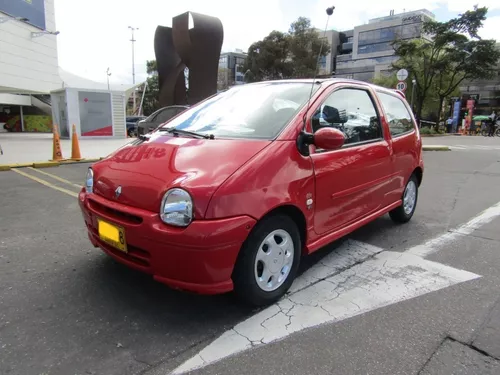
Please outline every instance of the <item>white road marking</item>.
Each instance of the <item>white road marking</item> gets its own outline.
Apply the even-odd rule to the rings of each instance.
[[[176,368],[171,374],[180,374],[204,367],[246,350],[284,338],[293,333],[322,324],[336,322],[389,305],[413,298],[463,282],[476,279],[482,276],[463,270],[456,269],[436,262],[422,259],[440,247],[460,236],[467,235],[500,216],[500,201],[458,228],[412,248],[403,253],[386,251],[380,248],[356,241],[349,240],[299,277],[292,286],[289,293],[283,299],[239,324],[227,331],[197,354]]]
[[[316,264],[310,268],[294,281],[288,293],[294,293],[303,289],[317,282],[364,261],[383,251],[384,249],[351,239],[349,239],[336,249],[327,255]]]
[[[500,145],[451,145],[453,146],[449,146],[453,151],[453,149],[458,150],[481,150],[485,151],[500,150]]]
[[[485,210],[468,222],[455,229],[428,241],[421,245],[411,248],[406,252],[423,257],[427,256],[437,251],[439,247],[454,240],[459,237],[464,235],[468,235],[472,233],[483,225],[493,221],[496,217],[500,216],[500,202],[499,202]]]
[[[264,345],[283,338],[295,332],[322,324],[336,322],[392,304],[412,298],[462,282],[479,278],[479,275],[433,262],[411,254],[386,251],[373,254],[374,247],[366,252],[371,253],[372,258],[362,263],[356,262],[354,266],[317,282],[303,289],[295,287],[295,292],[288,295],[276,304],[265,309],[227,331],[193,357],[174,370],[171,374],[180,374],[207,366],[220,360],[260,345]],[[338,266],[328,261],[339,261],[335,255],[321,262],[317,269],[304,276],[312,283],[315,278],[324,276]]]

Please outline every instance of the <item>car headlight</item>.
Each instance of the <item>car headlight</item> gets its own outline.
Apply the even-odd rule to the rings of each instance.
[[[161,218],[164,223],[175,226],[184,227],[188,226],[191,222],[193,218],[193,204],[189,193],[182,189],[174,188],[166,192],[161,202],[160,215]]]
[[[93,191],[93,184],[94,180],[93,171],[91,168],[88,168],[86,177],[85,188],[87,193],[92,193]]]

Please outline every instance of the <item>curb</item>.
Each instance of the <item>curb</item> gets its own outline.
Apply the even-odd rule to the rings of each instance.
[[[450,147],[446,146],[437,145],[433,146],[422,146],[422,151],[451,151]]]
[[[442,134],[421,134],[420,133],[421,137],[425,138],[430,137],[428,138],[437,137],[444,137],[457,136],[461,136],[464,134],[460,133],[444,133]]]
[[[89,163],[96,162],[105,158],[102,157],[100,158],[95,158],[76,160],[49,161],[45,162],[16,163],[6,164],[0,164],[0,171],[8,171],[14,168],[24,168],[28,167],[39,168],[44,168],[57,167],[61,165],[76,164]]]

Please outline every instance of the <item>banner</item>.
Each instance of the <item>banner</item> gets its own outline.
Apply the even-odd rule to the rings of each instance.
[[[0,11],[9,15],[13,17],[20,17],[29,19],[26,22],[34,26],[43,30],[46,29],[44,0],[0,0]]]
[[[459,121],[461,105],[461,102],[462,101],[458,100],[454,102],[453,111],[453,117],[452,119],[453,121],[452,126],[453,124],[453,129],[456,130]]]

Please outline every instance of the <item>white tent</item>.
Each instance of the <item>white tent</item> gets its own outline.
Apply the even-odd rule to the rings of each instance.
[[[51,92],[52,115],[55,122],[59,125],[60,133],[62,138],[69,138],[71,133],[71,126],[75,125],[78,136],[87,137],[105,137],[122,138],[127,137],[126,122],[126,104],[136,88],[145,82],[140,82],[136,84],[110,84],[108,90],[108,84],[94,81],[73,74],[59,67],[59,74],[62,81],[62,87]]]

